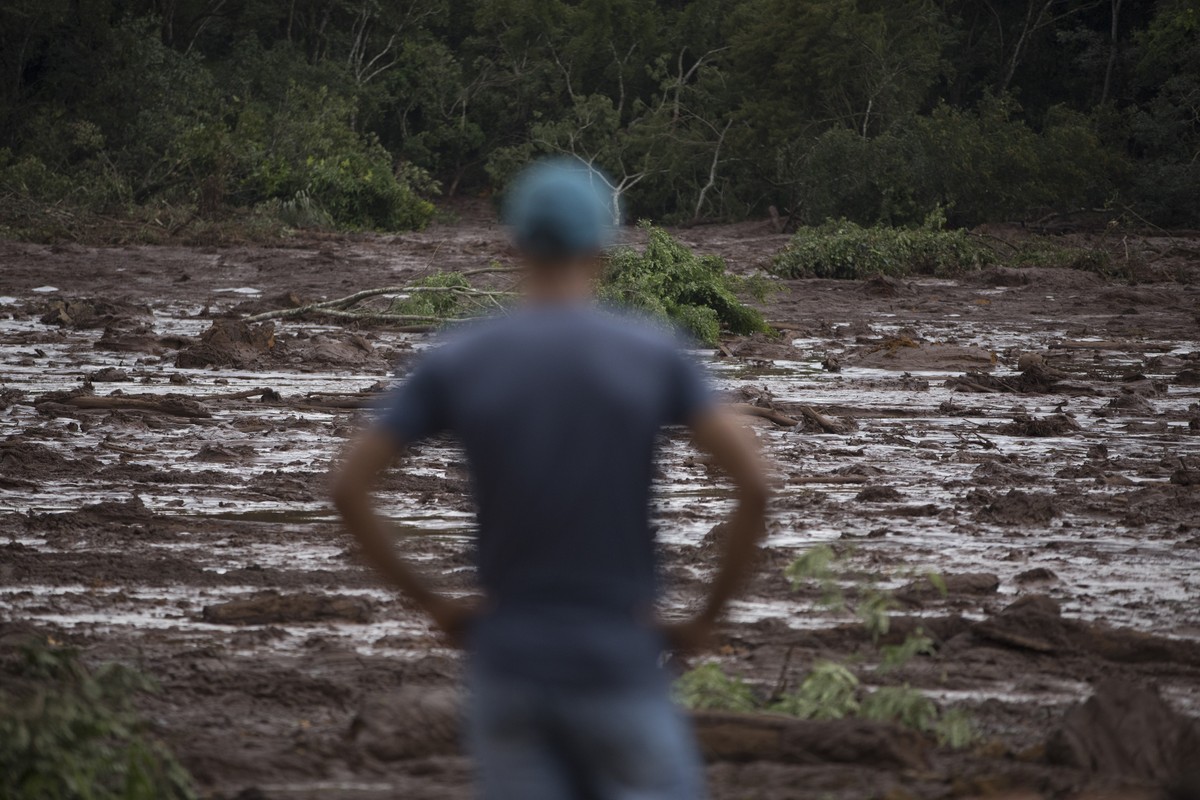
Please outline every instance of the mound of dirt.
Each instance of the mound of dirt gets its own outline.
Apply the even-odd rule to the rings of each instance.
[[[373,606],[369,601],[358,597],[321,595],[302,593],[282,595],[276,592],[266,592],[252,597],[204,607],[202,613],[203,621],[217,624],[248,625],[325,621],[338,621],[356,623],[365,623],[371,620]]]
[[[991,370],[995,365],[995,354],[979,348],[937,343],[920,343],[905,337],[866,346],[846,356],[844,364],[859,367],[907,371],[942,371],[963,369],[972,370]]]
[[[892,487],[888,486],[868,486],[859,492],[855,497],[856,502],[893,502],[902,500],[903,496],[899,491]]]
[[[31,513],[27,519],[30,524],[36,527],[62,530],[108,526],[121,526],[144,525],[159,519],[136,494],[127,501],[103,501],[99,503],[87,505],[75,511],[41,514]]]
[[[40,477],[51,476],[59,477],[70,475],[94,473],[100,466],[100,462],[92,456],[69,457],[48,446],[26,441],[14,436],[0,442],[0,485],[9,482],[23,483]]]
[[[1175,780],[1200,763],[1200,723],[1180,714],[1170,707],[1153,688],[1135,685],[1123,679],[1108,679],[1099,685],[1088,700],[1069,709],[1045,744],[1046,759],[1049,763],[1082,769],[1088,773],[1163,782]]]
[[[1045,524],[1058,515],[1059,511],[1050,495],[1028,493],[1012,488],[1007,494],[993,499],[981,512],[980,516],[985,520],[1007,525],[1034,524]]]
[[[969,278],[970,282],[979,285],[995,287],[1024,286],[1031,282],[1030,275],[1024,270],[1000,267],[992,267],[972,274]]]
[[[180,351],[176,358],[175,366],[182,368],[203,368],[211,366],[221,366],[241,368],[249,368],[269,358],[275,346],[274,323],[268,322],[257,325],[251,325],[236,319],[216,319],[208,329],[201,333],[200,341]]]
[[[868,297],[879,298],[893,297],[912,293],[912,286],[894,277],[876,273],[862,283],[862,293]]]
[[[377,760],[386,762],[457,753],[460,744],[461,694],[450,686],[407,686],[389,695],[367,697],[349,725],[348,737],[355,747]]]

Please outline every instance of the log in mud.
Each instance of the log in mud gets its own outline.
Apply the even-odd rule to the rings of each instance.
[[[771,455],[779,487],[761,569],[721,630],[716,661],[766,695],[795,684],[819,659],[846,662],[867,688],[911,685],[942,706],[964,708],[981,737],[963,750],[885,723],[709,713],[697,717],[714,798],[961,798],[983,796],[1084,797],[1105,791],[1150,798],[1194,757],[1200,698],[1200,339],[1200,264],[1182,261],[1153,282],[1131,287],[1080,272],[1028,268],[1015,280],[986,272],[956,280],[912,279],[885,293],[855,281],[785,281],[762,309],[786,334],[725,342],[720,351],[696,353]],[[430,340],[421,334],[303,314],[247,324],[244,317],[353,295],[366,286],[406,286],[435,268],[464,271],[507,258],[503,232],[481,212],[422,233],[240,248],[99,248],[0,244],[5,273],[0,299],[0,491],[0,648],[39,638],[80,647],[88,660],[136,663],[163,685],[144,708],[208,796],[288,798],[469,797],[472,768],[456,746],[458,659],[414,612],[361,569],[326,500],[326,470],[380,394]],[[407,534],[397,544],[453,593],[470,593],[471,500],[460,453],[450,441],[416,447],[410,468],[385,480],[382,504]],[[675,433],[664,437],[655,512],[664,557],[667,613],[682,613],[701,598],[730,489]],[[848,568],[896,594],[892,626],[877,645],[853,616],[825,607],[816,588],[793,588],[782,570],[798,553],[827,544]],[[679,238],[747,273],[787,240],[758,224],[688,228]],[[893,669],[880,669],[880,645],[897,644],[920,627],[932,649]],[[504,273],[483,273],[483,287],[505,288]],[[921,583],[930,570],[941,574],[944,593]]]

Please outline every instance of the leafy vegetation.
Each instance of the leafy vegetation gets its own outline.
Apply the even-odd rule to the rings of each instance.
[[[944,217],[934,214],[919,228],[893,227],[881,224],[865,227],[844,219],[813,227],[802,227],[775,257],[771,268],[774,273],[788,278],[809,277],[843,279],[861,279],[876,275],[902,276],[915,275],[952,276],[994,265],[1021,267],[1053,267],[1105,273],[1110,272],[1111,256],[1101,247],[1080,247],[1066,245],[1050,237],[1027,236],[1015,244],[1000,240],[990,241],[961,229],[943,229]]]
[[[735,292],[748,288],[746,282],[727,272],[725,262],[717,256],[698,256],[660,228],[648,227],[649,238],[645,251],[641,253],[629,248],[618,250],[611,257],[603,279],[600,295],[608,301],[634,308],[674,322],[704,344],[715,344],[723,330],[741,334],[767,331],[768,327],[759,312],[739,300]]]
[[[751,688],[739,678],[727,676],[716,663],[709,663],[694,668],[680,676],[674,687],[676,699],[686,707],[701,710],[749,711],[756,709],[758,703]]]
[[[114,238],[186,235],[252,214],[281,224],[386,229],[418,227],[430,218],[429,196],[496,191],[531,156],[572,153],[604,169],[630,217],[686,221],[764,214],[771,205],[800,225],[845,218],[860,226],[915,225],[940,208],[954,226],[1098,208],[1132,209],[1155,224],[1195,224],[1200,218],[1200,127],[1193,109],[1200,84],[1200,24],[1194,0],[1106,3],[1073,0],[983,4],[966,0],[694,0],[454,0],[273,0],[71,3],[60,0],[10,0],[0,13],[0,235],[37,237],[92,236],[119,223],[137,223]]]
[[[782,276],[848,279],[860,279],[876,274],[899,276],[914,274],[950,276],[980,268],[998,261],[992,249],[963,230],[943,230],[927,227],[909,229],[878,225],[864,228],[846,219],[818,226],[799,229],[785,248],[774,259],[773,270]]]
[[[16,800],[184,800],[195,797],[187,773],[151,734],[131,704],[135,694],[153,689],[152,683],[139,673],[117,664],[106,664],[90,671],[71,650],[30,647],[0,663],[0,797]]]
[[[734,710],[764,709],[805,719],[836,719],[855,717],[892,722],[934,735],[942,745],[958,749],[972,744],[978,737],[968,713],[962,709],[940,709],[929,697],[905,684],[864,691],[857,676],[844,664],[825,660],[817,661],[796,689],[769,700],[762,699],[740,678],[728,676],[713,662],[693,669],[680,678],[676,689],[680,701],[689,707]],[[836,608],[848,608],[841,584],[847,580],[838,555],[829,545],[818,545],[801,554],[784,571],[794,588],[815,583],[821,588],[822,602]],[[883,645],[878,669],[881,674],[901,667],[916,656],[934,653],[934,641],[919,628],[898,645]],[[888,610],[892,605],[891,594],[867,585],[855,610],[874,639],[888,629]],[[926,574],[933,585],[945,591],[945,582],[936,572]],[[864,615],[863,606],[873,609]]]

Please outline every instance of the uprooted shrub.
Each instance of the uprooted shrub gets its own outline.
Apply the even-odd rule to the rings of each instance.
[[[72,650],[37,646],[0,658],[0,797],[16,800],[55,798],[62,800],[181,800],[195,798],[188,775],[168,750],[150,734],[146,724],[133,708],[133,696],[153,688],[152,682],[140,673],[114,663],[88,670]]]
[[[714,345],[723,330],[739,334],[769,331],[761,313],[739,300],[736,291],[755,289],[749,283],[727,272],[724,260],[714,255],[698,256],[658,227],[649,227],[649,241],[643,254],[627,248],[616,251],[610,259],[601,288],[601,297],[613,303],[630,307],[673,322],[704,344]]]

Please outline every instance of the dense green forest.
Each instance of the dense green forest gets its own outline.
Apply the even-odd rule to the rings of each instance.
[[[1200,222],[1200,0],[333,0],[3,0],[0,4],[0,229],[28,235],[92,215],[178,220],[262,218],[294,225],[399,230],[425,225],[438,196],[494,194],[525,161],[542,153],[571,152],[605,169],[629,217],[681,222],[763,215],[771,206],[800,224],[842,217],[861,223],[913,224],[934,213],[959,226],[1099,208],[1168,226]]]

